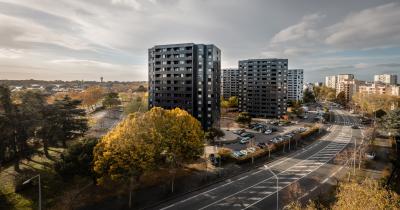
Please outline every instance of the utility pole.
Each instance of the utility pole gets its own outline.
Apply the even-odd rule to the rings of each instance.
[[[38,198],[39,196],[38,201],[39,199],[38,204],[38,209],[40,210],[42,209],[41,196],[41,179],[40,174],[37,175],[23,182],[23,185],[30,183],[33,179],[38,178]]]

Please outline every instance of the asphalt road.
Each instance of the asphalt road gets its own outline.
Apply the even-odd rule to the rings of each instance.
[[[331,178],[344,167],[332,164],[332,159],[350,143],[352,142],[354,134],[359,135],[360,131],[355,129],[351,129],[350,125],[356,124],[357,120],[356,118],[341,110],[335,110],[335,122],[328,129],[330,132],[318,141],[286,157],[282,158],[267,165],[250,171],[234,178],[225,181],[169,202],[155,208],[156,209],[168,209],[172,210],[181,209],[227,209],[231,210],[238,209],[276,209],[277,203],[279,210],[291,200],[287,198],[287,194],[293,191],[289,186],[298,185],[300,195],[295,195],[296,199],[310,197],[316,189],[329,182]],[[278,176],[279,180],[278,185],[274,173]],[[280,196],[277,202],[277,189]],[[282,195],[286,195],[284,199]]]

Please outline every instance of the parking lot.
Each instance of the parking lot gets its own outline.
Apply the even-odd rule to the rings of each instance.
[[[245,149],[249,146],[248,144],[258,145],[256,144],[259,143],[267,143],[271,140],[276,137],[295,130],[301,128],[305,127],[304,126],[303,124],[292,124],[294,125],[284,126],[279,126],[275,127],[279,130],[272,132],[274,133],[270,134],[261,133],[258,131],[251,129],[248,128],[244,129],[246,133],[250,133],[254,135],[254,137],[249,139],[251,140],[247,143],[242,143],[240,142],[241,136],[232,132],[236,130],[223,131],[229,136],[229,137],[237,139],[235,143],[233,143],[225,144],[224,147],[234,150],[241,150]]]

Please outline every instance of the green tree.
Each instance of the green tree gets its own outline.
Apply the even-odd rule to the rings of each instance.
[[[382,128],[394,135],[400,135],[400,109],[396,109],[389,112],[384,116],[382,118],[380,121],[380,124]]]
[[[248,112],[242,112],[236,117],[235,121],[242,124],[250,124],[252,120],[252,118]]]
[[[61,160],[55,163],[54,167],[56,172],[65,179],[68,179],[76,175],[82,176],[89,177],[93,178],[95,180],[93,169],[93,152],[94,148],[98,142],[98,139],[94,138],[85,138],[72,145],[68,147],[68,148],[61,156]]]
[[[336,97],[336,101],[337,103],[343,105],[344,107],[347,103],[347,99],[346,98],[345,91],[344,93],[343,91],[339,93]]]
[[[304,93],[303,94],[303,102],[306,103],[314,103],[315,101],[315,97],[313,93],[313,92],[308,89],[305,89]]]
[[[121,102],[119,98],[118,93],[112,92],[110,93],[108,93],[103,100],[103,103],[102,101],[103,106],[108,107],[113,107],[117,106],[121,104]]]
[[[214,143],[214,139],[217,138],[223,137],[225,135],[223,131],[221,129],[213,127],[209,128],[205,133],[205,139],[212,143]]]

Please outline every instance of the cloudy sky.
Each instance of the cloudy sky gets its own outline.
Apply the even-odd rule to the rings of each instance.
[[[120,80],[124,81],[147,80],[147,49],[157,44],[189,42],[214,44],[222,50],[222,67],[236,67],[238,59],[276,57],[289,59],[289,68],[305,68],[306,82],[323,81],[323,76],[347,72],[354,73],[358,78],[371,80],[374,73],[400,73],[400,2],[383,0],[219,0],[0,0],[0,79],[28,79],[97,80],[102,76],[107,80]]]

